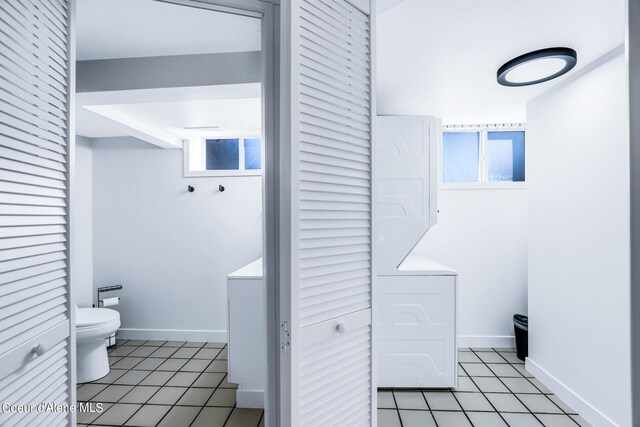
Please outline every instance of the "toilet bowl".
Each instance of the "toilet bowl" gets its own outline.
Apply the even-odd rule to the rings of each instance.
[[[83,383],[93,381],[107,375],[110,369],[108,360],[106,340],[109,336],[116,332],[120,325],[120,317],[119,312],[110,309],[100,308],[78,308],[76,311],[76,335],[77,357],[77,383]]]

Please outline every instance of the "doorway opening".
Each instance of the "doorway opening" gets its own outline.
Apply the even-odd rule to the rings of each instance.
[[[77,386],[77,402],[104,403],[102,412],[78,413],[77,423],[134,423],[152,421],[169,425],[229,424],[266,425],[264,409],[275,396],[276,386],[267,381],[268,361],[278,347],[271,332],[275,323],[273,268],[274,217],[275,169],[273,78],[273,12],[271,4],[239,2],[238,8],[216,2],[112,1],[77,1],[75,125],[76,139],[71,187],[72,285],[73,302],[91,319],[98,309],[117,311],[120,323],[115,339],[108,341],[109,373]],[[85,374],[82,365],[87,334],[76,333],[78,379]],[[98,294],[97,289],[114,285],[123,287]],[[258,317],[249,322],[242,316],[249,311]],[[76,330],[82,327],[76,317]]]

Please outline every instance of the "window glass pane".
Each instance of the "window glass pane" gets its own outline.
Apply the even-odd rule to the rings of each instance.
[[[525,131],[498,131],[487,133],[487,161],[488,181],[507,181],[520,182],[525,181]]]
[[[443,137],[443,182],[448,183],[478,182],[479,154],[479,132],[444,132]]]
[[[261,169],[261,146],[260,139],[244,139],[245,165],[245,170],[257,170]]]
[[[239,139],[206,139],[206,170],[239,170]]]

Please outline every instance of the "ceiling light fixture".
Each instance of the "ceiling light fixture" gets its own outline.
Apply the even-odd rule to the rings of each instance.
[[[497,79],[498,83],[504,86],[516,87],[532,85],[542,83],[556,78],[568,72],[575,67],[577,60],[577,54],[575,50],[565,47],[554,47],[533,51],[517,57],[509,61],[499,68],[497,74]]]

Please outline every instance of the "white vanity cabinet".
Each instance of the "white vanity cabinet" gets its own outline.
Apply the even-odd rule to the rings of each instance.
[[[396,275],[378,276],[374,289],[374,298],[375,310],[378,387],[402,388],[448,388],[457,386],[457,328],[456,315],[457,273],[428,258],[410,255],[399,267]]]
[[[267,366],[266,343],[265,285],[263,277],[262,257],[227,276],[228,310],[228,381],[239,385],[236,398],[238,408],[263,408]]]

